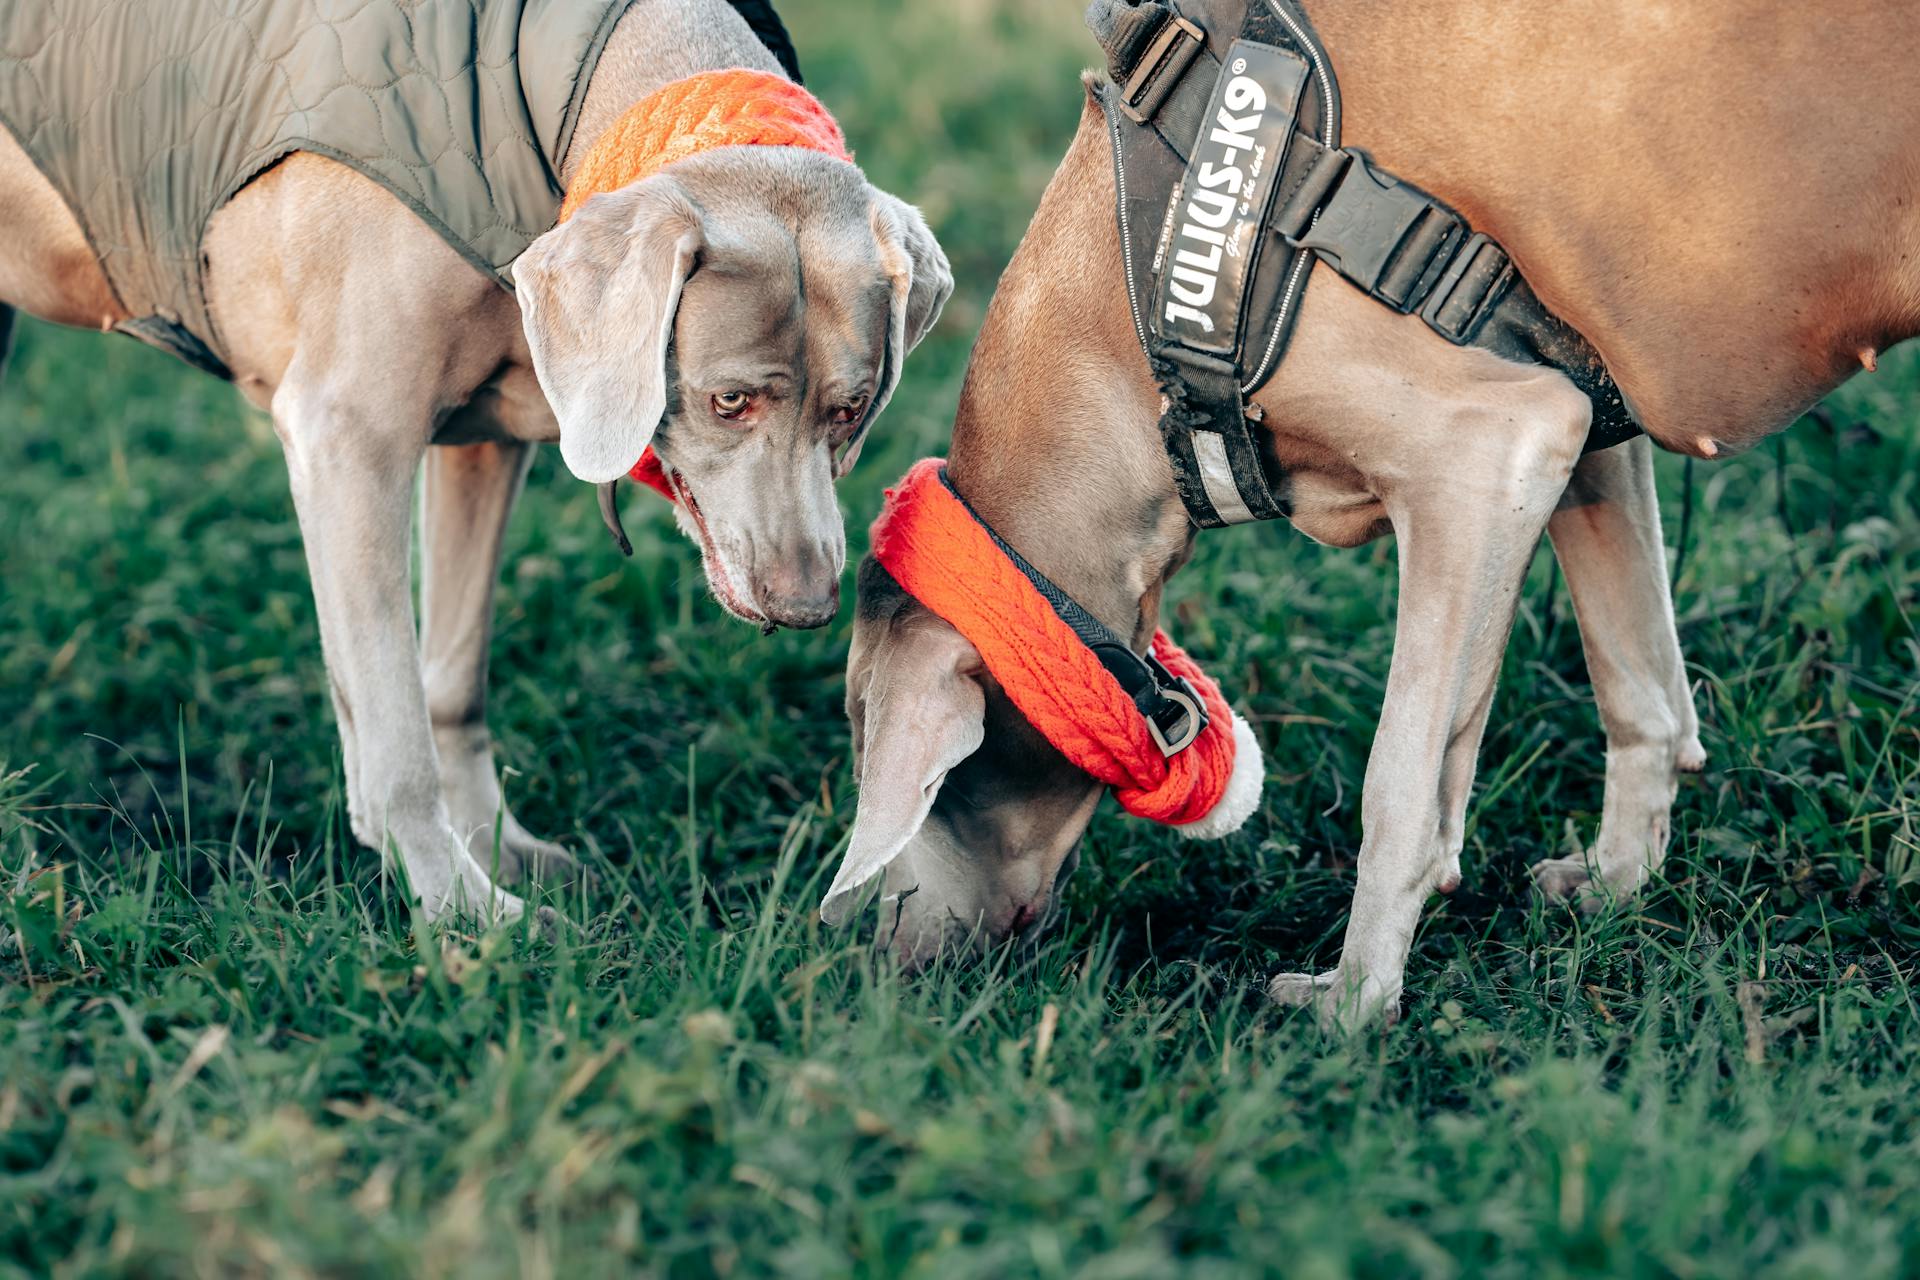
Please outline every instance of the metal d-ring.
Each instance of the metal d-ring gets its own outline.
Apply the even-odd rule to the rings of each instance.
[[[1177,738],[1169,739],[1161,726],[1158,715],[1145,717],[1149,732],[1156,745],[1166,757],[1172,757],[1193,744],[1204,730],[1207,720],[1205,709],[1186,681],[1182,680],[1175,686],[1161,686],[1158,692],[1159,697],[1180,707],[1184,714]]]

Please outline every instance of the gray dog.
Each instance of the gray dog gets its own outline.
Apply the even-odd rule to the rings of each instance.
[[[442,0],[333,6],[317,1],[0,0],[0,262],[0,335],[16,308],[58,323],[128,332],[231,379],[272,417],[285,451],[318,607],[356,837],[399,858],[425,913],[518,917],[522,900],[497,888],[472,851],[499,848],[504,876],[568,855],[529,834],[504,810],[484,716],[492,598],[504,528],[537,442],[556,442],[576,476],[611,483],[652,443],[720,603],[755,624],[818,627],[835,614],[845,538],[832,487],[952,288],[948,264],[917,211],[871,186],[848,161],[788,146],[724,146],[592,199],[556,229],[559,196],[592,143],[636,101],[694,72],[737,67],[779,73],[775,58],[724,0]],[[418,640],[409,600],[410,505],[424,457],[422,618]]]

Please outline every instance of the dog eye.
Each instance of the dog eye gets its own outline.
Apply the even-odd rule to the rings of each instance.
[[[713,411],[718,417],[728,420],[736,420],[744,414],[751,404],[751,396],[745,391],[728,391],[712,395],[711,402]]]
[[[858,420],[864,411],[868,401],[867,396],[861,395],[837,408],[832,415],[832,421],[837,424],[850,424]]]

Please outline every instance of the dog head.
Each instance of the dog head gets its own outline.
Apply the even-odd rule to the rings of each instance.
[[[835,615],[846,539],[832,483],[852,465],[863,437],[897,385],[905,355],[929,330],[953,287],[948,262],[917,210],[868,184],[858,169],[843,160],[789,147],[725,147],[678,161],[657,174],[587,200],[572,217],[535,241],[515,265],[517,291],[536,374],[558,421],[562,457],[576,477],[599,484],[623,476],[651,444],[678,495],[681,528],[700,545],[711,590],[729,612],[756,623],[814,628]]]
[[[905,593],[870,556],[861,564],[847,682],[847,708],[853,732],[859,803],[851,844],[821,914],[833,926],[849,920],[867,882],[883,876],[878,940],[912,970],[944,951],[976,954],[1002,942],[1035,940],[1053,914],[1059,891],[1077,864],[1080,840],[1104,788],[1053,748],[1011,703],[976,651],[956,630]]]

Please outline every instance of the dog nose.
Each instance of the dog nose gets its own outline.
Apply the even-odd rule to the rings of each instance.
[[[1045,921],[1051,907],[1052,893],[1043,889],[1027,900],[1015,902],[1002,937],[1020,939]]]
[[[756,605],[769,622],[795,629],[812,629],[825,625],[836,616],[839,600],[839,575],[833,571],[831,561],[816,551],[802,555],[783,557],[756,579]]]

